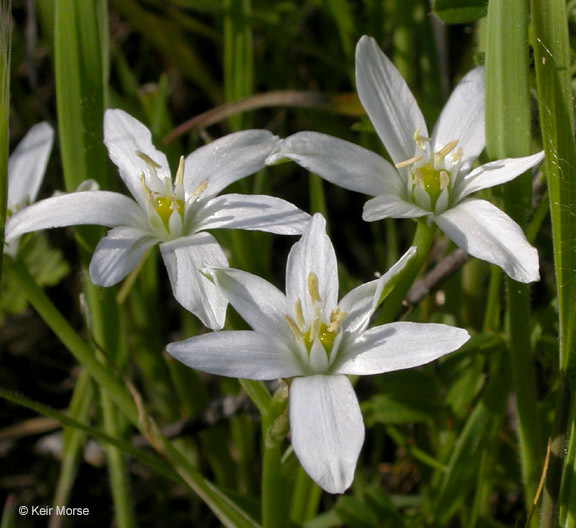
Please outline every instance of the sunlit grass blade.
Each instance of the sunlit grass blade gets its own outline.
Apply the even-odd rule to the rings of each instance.
[[[574,273],[576,266],[576,218],[573,207],[576,202],[576,146],[574,140],[574,114],[566,4],[561,0],[532,0],[532,25],[534,54],[541,130],[546,154],[546,168],[552,225],[557,290],[560,321],[560,379],[557,403],[555,428],[552,438],[550,464],[544,489],[541,522],[542,527],[561,526],[574,526],[576,522],[576,502],[573,495],[576,488],[576,479],[574,471],[574,455],[576,451],[574,413],[574,383],[576,368],[576,283]],[[567,450],[565,443],[570,438]]]
[[[494,0],[489,3],[488,12],[485,69],[485,80],[486,148],[491,159],[498,159],[531,155],[528,37],[528,0],[511,3],[506,1]],[[507,278],[507,326],[510,351],[513,383],[516,401],[521,464],[524,484],[525,504],[528,509],[535,494],[544,457],[544,444],[537,406],[536,379],[529,332],[526,332],[526,324],[530,319],[530,303],[529,286]],[[532,203],[532,182],[531,173],[527,173],[504,185],[504,199],[507,213],[521,226],[525,228]]]

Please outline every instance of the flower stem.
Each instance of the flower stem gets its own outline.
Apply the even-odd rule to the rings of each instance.
[[[378,315],[378,324],[381,324],[392,321],[395,317],[407,293],[417,276],[427,256],[433,241],[434,235],[436,228],[434,224],[430,226],[423,222],[418,222],[416,232],[411,245],[417,247],[417,252],[415,256],[406,266],[402,272],[402,275],[395,287],[386,299]]]

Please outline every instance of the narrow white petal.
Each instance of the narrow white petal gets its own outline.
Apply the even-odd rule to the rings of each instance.
[[[336,256],[331,242],[326,233],[326,222],[323,216],[317,213],[313,217],[307,229],[300,240],[292,248],[288,257],[286,271],[286,292],[289,306],[294,306],[297,301],[301,302],[305,319],[309,320],[308,315],[314,313],[314,307],[309,290],[309,274],[314,273],[318,280],[318,291],[324,311],[324,319],[328,320],[329,314],[337,304],[338,294],[338,280]]]
[[[385,193],[400,193],[403,188],[403,183],[396,169],[382,157],[368,150],[349,142],[326,135],[314,132],[299,132],[281,141],[266,161],[266,163],[272,165],[288,159],[294,161],[311,172],[320,176],[324,179],[343,188],[373,196]]]
[[[357,398],[350,382],[345,376],[330,376],[317,375],[297,378],[291,382],[289,404],[292,444],[296,455],[305,471],[321,488],[330,493],[343,493],[352,483],[357,461],[364,439],[364,425]]]
[[[423,209],[392,194],[384,194],[371,199],[365,203],[362,218],[366,221],[375,221],[387,218],[416,218],[431,214],[430,212]]]
[[[473,256],[499,266],[512,278],[520,282],[527,283],[539,280],[539,263],[537,250],[529,244],[521,228],[509,217],[496,207],[487,201],[475,199],[468,199],[435,218],[437,225],[460,247]]]
[[[378,306],[380,300],[383,292],[392,279],[396,277],[405,268],[408,263],[416,254],[416,247],[411,247],[387,272],[378,279],[364,284],[350,291],[347,295],[343,297],[339,304],[340,312],[345,312],[348,314],[342,324],[345,331],[352,333],[364,330],[368,324],[371,317]]]
[[[354,340],[348,343],[347,350],[342,362],[335,372],[339,374],[356,375],[366,375],[377,374],[410,368],[425,364],[460,348],[470,337],[467,331],[462,329],[440,324],[426,324],[406,322],[398,322],[380,326],[369,330],[356,336]]]
[[[54,131],[48,123],[43,122],[33,126],[18,145],[10,157],[8,164],[8,197],[7,201],[8,209],[13,211],[16,206],[34,202],[43,179],[53,142]]]
[[[301,373],[297,363],[282,342],[270,336],[252,331],[220,331],[193,337],[183,341],[169,344],[166,349],[168,353],[189,367],[213,374],[237,378],[264,380],[271,380],[280,378],[297,376]]]
[[[135,201],[119,193],[103,191],[88,191],[63,194],[42,200],[19,211],[8,220],[6,227],[6,240],[12,240],[26,233],[49,228],[91,224],[111,227],[128,226],[146,230],[148,224],[146,214]]]
[[[309,224],[311,217],[292,204],[280,198],[262,195],[225,194],[211,199],[199,212],[195,220],[194,225],[196,231],[225,228],[255,230],[287,235],[294,235],[301,234]]]
[[[104,121],[104,141],[111,159],[119,169],[120,176],[136,200],[144,207],[146,200],[141,181],[142,173],[148,182],[151,172],[151,168],[140,153],[148,157],[159,166],[155,168],[157,174],[160,179],[170,178],[170,169],[165,155],[153,146],[151,133],[145,125],[122,110],[116,109],[110,109],[105,112]]]
[[[109,287],[119,282],[134,269],[147,250],[159,241],[149,233],[129,227],[118,227],[109,231],[106,237],[102,238],[95,249],[89,268],[90,276],[93,283],[98,286]]]
[[[428,136],[426,124],[416,101],[406,83],[393,64],[382,52],[373,38],[364,35],[358,43],[356,50],[356,81],[359,98],[377,132],[394,163],[402,162],[414,156],[415,148],[414,133],[418,129],[421,136]]]
[[[465,75],[455,89],[443,109],[434,129],[432,140],[433,151],[438,151],[453,140],[459,140],[458,146],[463,150],[462,166],[461,170],[466,171],[480,154],[484,148],[485,144],[484,109],[484,67],[479,67],[472,70]]]
[[[457,191],[459,191],[457,198],[459,200],[477,191],[497,185],[503,184],[510,181],[541,162],[544,158],[544,151],[530,156],[519,158],[511,158],[490,162],[475,169],[464,177],[459,183]]]
[[[227,267],[228,263],[222,249],[216,240],[209,233],[199,233],[195,235],[160,244],[160,248],[168,273],[174,296],[181,305],[200,319],[204,325],[214,330],[221,329],[225,321],[227,301],[216,285],[204,276],[200,271],[207,267]]]
[[[207,186],[203,192],[203,196],[214,196],[227,186],[234,182],[258,171],[265,166],[265,160],[280,139],[267,130],[247,130],[228,135],[199,148],[189,155],[185,160],[184,185],[187,195],[192,195],[205,181]]]
[[[284,340],[293,340],[293,336],[284,318],[288,312],[288,308],[286,296],[274,286],[265,280],[255,275],[239,270],[228,268],[218,268],[212,270],[217,284],[232,305],[244,320],[256,331],[275,336]]]

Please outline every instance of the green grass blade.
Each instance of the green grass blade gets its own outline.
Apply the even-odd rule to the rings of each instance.
[[[560,502],[560,482],[564,498],[570,488],[574,489],[574,466],[567,461],[573,460],[576,449],[575,443],[571,441],[565,458],[565,445],[567,432],[573,430],[574,424],[568,417],[574,414],[570,409],[574,406],[574,383],[576,368],[576,282],[573,275],[576,265],[576,217],[573,206],[576,201],[576,146],[574,140],[574,114],[571,75],[570,53],[566,6],[564,0],[531,0],[534,55],[541,129],[546,156],[546,168],[552,225],[554,254],[560,323],[560,384],[556,414],[556,421],[551,446],[551,460],[544,489],[541,520],[541,527],[557,526],[570,513],[573,520],[576,516],[576,500]]]
[[[494,0],[489,3],[488,11],[485,67],[486,83],[485,106],[486,128],[486,148],[491,159],[500,159],[530,155],[530,108],[528,54],[528,0],[509,2],[502,0]],[[530,319],[530,303],[529,286],[507,278],[507,323],[513,383],[518,417],[518,432],[526,508],[529,509],[539,481],[544,455],[544,445],[537,407],[535,370],[529,332],[525,332],[526,324]],[[531,188],[533,183],[529,172],[504,185],[504,198],[506,210],[519,225],[526,229],[528,214],[532,205]]]
[[[103,124],[105,83],[104,50],[101,21],[106,13],[104,0],[81,2],[73,0],[57,0],[56,5],[55,23],[56,27],[54,44],[57,105],[59,126],[60,145],[66,190],[70,192],[75,190],[81,182],[89,178],[96,180],[104,188],[111,188],[106,178],[106,153],[103,141]]]

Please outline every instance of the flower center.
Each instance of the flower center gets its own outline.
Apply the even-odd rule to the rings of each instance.
[[[297,342],[304,344],[309,356],[314,341],[318,339],[329,357],[335,340],[340,330],[340,324],[347,315],[347,312],[340,312],[338,307],[334,308],[330,315],[328,325],[323,321],[321,300],[318,289],[318,280],[315,273],[310,272],[308,276],[308,292],[312,305],[313,310],[311,323],[307,324],[306,320],[303,313],[301,299],[297,300],[294,308],[295,320],[285,313],[284,317],[294,336]]]
[[[150,179],[149,181],[150,187],[147,185],[144,173],[141,173],[140,178],[142,186],[146,194],[148,202],[157,214],[165,228],[169,232],[170,218],[175,211],[182,219],[184,214],[184,194],[182,182],[184,169],[184,158],[180,157],[180,162],[174,182],[173,183],[169,177],[161,181],[157,174],[157,169],[162,167],[144,153],[136,150],[137,156],[141,158],[148,166]]]
[[[412,201],[418,202],[415,191],[416,187],[424,190],[430,198],[430,209],[434,211],[439,197],[445,188],[450,192],[452,172],[457,172],[462,155],[462,149],[458,145],[458,140],[451,141],[435,153],[430,151],[430,138],[420,135],[418,128],[413,135],[416,146],[416,156],[396,164],[397,168],[409,167],[412,178],[410,184]],[[448,164],[446,159],[450,153],[451,154]]]

